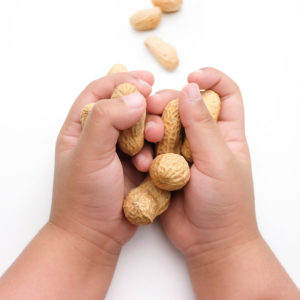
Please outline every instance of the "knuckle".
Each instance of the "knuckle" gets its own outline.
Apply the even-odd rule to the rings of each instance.
[[[91,112],[91,118],[94,119],[107,119],[109,114],[106,106],[104,103],[105,100],[102,100],[95,104],[95,105]]]

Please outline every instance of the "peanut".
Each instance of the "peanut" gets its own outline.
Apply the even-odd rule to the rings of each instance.
[[[121,64],[116,64],[114,65],[113,65],[107,75],[109,75],[117,73],[128,72],[127,68],[125,68],[127,67]]]
[[[152,1],[155,6],[159,6],[164,12],[173,12],[177,11],[181,8],[183,0],[153,0]]]
[[[215,121],[217,121],[218,120],[221,108],[221,102],[220,98],[218,94],[211,90],[207,90],[203,92],[201,92],[202,98],[210,114]],[[182,155],[184,156],[186,160],[192,163],[193,159],[189,143],[187,139],[185,137],[181,150]]]
[[[153,182],[158,188],[169,191],[173,191],[178,190],[182,188],[186,185],[190,178],[190,169],[188,164],[184,158],[180,155],[172,153],[166,153],[168,154],[163,154],[156,157],[153,161],[150,168],[150,176]]]
[[[160,7],[153,7],[153,8],[141,10],[135,13],[131,16],[130,21],[131,25],[137,30],[140,31],[151,30],[156,28],[159,24],[161,20],[162,16],[162,11]]]
[[[166,70],[170,71],[174,71],[177,67],[179,63],[179,61],[176,49],[172,46],[164,41],[160,38],[156,36],[151,36],[153,37],[148,37],[145,41],[145,45],[158,61]]]
[[[84,126],[89,113],[92,109],[94,107],[95,103],[90,103],[86,105],[85,105],[83,109],[82,110],[80,118],[81,124],[83,129]]]
[[[182,142],[182,127],[179,114],[179,99],[175,99],[168,103],[163,112],[162,116],[162,120],[164,124],[164,136],[162,140],[157,144],[156,155],[167,153],[173,153],[180,154]]]
[[[146,225],[153,222],[156,217],[164,212],[168,207],[170,202],[171,194],[170,192],[162,190],[156,187],[149,176],[148,176],[141,185],[134,189],[129,192],[124,201],[123,206],[124,213],[128,221],[133,224],[138,225]]]
[[[146,113],[145,111],[142,116],[138,122],[132,127],[128,129],[121,131],[119,136],[118,143],[119,148],[126,154],[130,156],[134,156],[143,148],[144,142],[144,133]],[[123,96],[138,92],[138,90],[132,85],[128,83],[124,83],[115,88],[111,98],[119,98]]]

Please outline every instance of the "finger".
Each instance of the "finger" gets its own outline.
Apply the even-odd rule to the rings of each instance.
[[[189,142],[195,166],[199,169],[206,163],[216,163],[226,157],[229,152],[223,137],[216,122],[212,118],[202,99],[199,88],[196,84],[192,83],[185,87],[180,94],[179,108],[181,120],[184,127],[187,138]]]
[[[148,172],[150,168],[150,166],[152,162],[154,153],[152,145],[148,144],[150,143],[145,143],[144,147],[143,148],[137,155],[132,158],[132,162],[138,171],[143,172]]]
[[[137,78],[139,78],[146,82],[152,86],[154,85],[155,79],[152,73],[148,71],[142,70],[135,70],[137,71],[133,71],[129,72],[129,74]]]
[[[145,139],[148,141],[152,143],[156,143],[162,140],[164,133],[164,125],[161,118],[159,116],[153,115],[147,115],[145,125]]]
[[[116,154],[116,145],[119,135],[119,130],[124,130],[133,126],[140,118],[145,110],[145,98],[140,93],[135,93],[130,95],[115,99],[105,100],[97,102],[88,116],[82,133],[75,151],[79,158],[88,161],[101,161],[101,165],[105,165],[112,161]]]
[[[156,114],[161,115],[166,105],[171,101],[179,97],[179,91],[173,90],[162,90],[153,95],[149,96],[147,100],[147,111],[152,114]]]
[[[109,76],[101,78],[90,83],[86,88],[79,96],[72,106],[70,111],[65,122],[61,131],[61,135],[71,136],[77,138],[79,138],[81,132],[80,115],[81,111],[86,104],[90,103],[95,102],[101,99],[109,99],[117,86],[123,83],[130,83],[135,86],[144,97],[148,97],[152,90],[151,86],[154,82],[154,77],[150,72],[144,71],[133,71],[135,72],[121,73],[113,74]]]
[[[236,83],[230,78],[226,75],[220,71],[213,68],[205,68],[198,71],[191,73],[188,78],[188,82],[198,84],[199,88],[204,90],[210,89],[218,93],[222,101],[222,109],[219,118],[219,122],[233,122],[234,128],[238,129],[239,128],[244,129],[244,111],[242,97],[240,90]]]

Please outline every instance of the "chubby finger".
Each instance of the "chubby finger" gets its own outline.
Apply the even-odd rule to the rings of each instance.
[[[135,86],[144,97],[148,97],[152,91],[152,87],[151,87],[154,82],[154,77],[150,72],[146,71],[135,71],[131,72],[127,72],[114,74],[101,78],[90,83],[85,89],[79,96],[72,106],[65,122],[62,128],[60,135],[69,136],[79,138],[81,132],[80,115],[81,111],[86,104],[90,103],[95,102],[101,99],[109,99],[117,86],[123,83],[130,83]]]
[[[135,93],[121,98],[98,101],[89,114],[84,127],[75,151],[79,158],[88,161],[98,161],[102,166],[112,161],[116,154],[116,145],[119,135],[119,130],[124,130],[131,127],[139,120],[146,108],[145,97],[139,93]]]
[[[147,143],[146,142],[142,150],[136,155],[132,158],[132,162],[138,171],[143,172],[148,172],[150,168],[153,158],[154,152],[153,147],[151,144]]]
[[[179,108],[181,120],[185,129],[185,133],[189,142],[194,162],[194,163],[199,170],[203,167],[203,163],[211,163],[218,164],[218,160],[223,160],[229,152],[228,148],[217,124],[212,118],[201,96],[198,85],[194,83],[185,86],[180,94]]]
[[[147,111],[152,114],[162,115],[160,114],[162,114],[165,107],[169,102],[179,97],[179,91],[175,90],[162,90],[153,95],[149,96],[147,100]]]
[[[222,72],[216,69],[212,68],[205,68],[198,71],[194,72],[189,75],[188,80],[191,83],[196,83],[200,89],[210,89],[218,93],[222,101],[222,109],[219,118],[220,121],[237,122],[239,127],[244,127],[244,111],[242,97],[240,90],[238,86],[232,79]]]
[[[147,115],[145,125],[145,138],[148,142],[155,143],[156,143],[162,140],[164,133],[164,125],[162,120],[159,116],[155,115]]]

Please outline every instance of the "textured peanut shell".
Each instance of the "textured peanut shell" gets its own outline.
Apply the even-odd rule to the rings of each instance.
[[[130,156],[136,155],[142,148],[144,144],[144,133],[146,113],[145,111],[142,116],[138,122],[132,127],[128,129],[121,131],[118,141],[118,145],[121,150],[126,154]],[[119,98],[123,96],[138,92],[135,86],[128,83],[125,83],[118,86],[114,91],[111,98]]]
[[[179,110],[179,99],[175,99],[168,103],[164,110],[162,115],[162,119],[164,126],[164,136],[162,140],[157,144],[156,154],[158,155],[168,153],[173,153],[180,154],[182,142],[182,127],[180,119]]]
[[[94,107],[95,103],[90,103],[86,105],[85,105],[81,112],[80,120],[82,127],[83,128],[89,113],[92,109]]]
[[[183,0],[152,0],[152,1],[155,6],[159,6],[164,12],[173,12],[177,11],[181,8]]]
[[[153,7],[153,8],[141,10],[135,13],[131,16],[130,21],[131,25],[137,30],[140,31],[151,30],[156,28],[159,24],[161,20],[162,16],[162,11],[160,7]]]
[[[176,49],[172,46],[164,41],[160,38],[156,36],[151,36],[153,37],[148,37],[145,41],[145,45],[148,49],[155,57],[158,61],[166,70],[170,71],[174,71],[177,67],[179,63],[179,60]]]
[[[190,169],[188,164],[184,158],[180,155],[172,153],[166,153],[168,154],[163,154],[156,157],[153,161],[150,168],[150,176],[153,182],[158,188],[169,191],[173,191],[178,190],[182,188],[186,185],[190,178]]]
[[[206,90],[208,91],[201,92],[202,98],[210,114],[215,121],[217,121],[218,120],[221,109],[221,100],[218,94],[211,90]],[[186,158],[186,160],[192,163],[193,161],[192,155],[189,143],[187,139],[185,137],[181,150],[182,155]]]
[[[164,212],[168,207],[170,203],[171,193],[167,191],[164,191],[156,187],[149,176],[148,176],[141,185],[134,189],[130,191],[125,199],[123,204],[123,208],[125,216],[129,222],[135,225],[146,225],[153,222],[156,217]]]
[[[116,64],[114,65],[113,65],[107,74],[108,75],[119,73],[126,72],[128,72],[127,67],[122,64]]]

